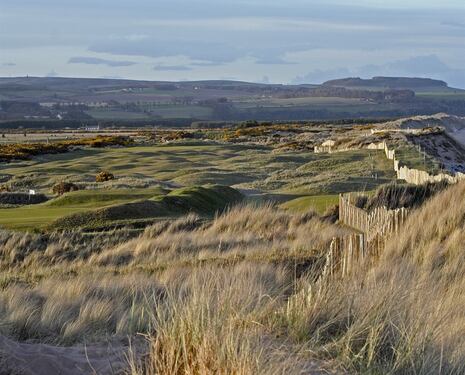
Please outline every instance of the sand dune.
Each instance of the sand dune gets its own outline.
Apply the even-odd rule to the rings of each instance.
[[[116,341],[104,344],[80,345],[68,347],[62,347],[43,344],[27,343],[19,343],[0,335],[0,375],[77,375],[88,374],[109,375],[120,374],[126,368],[127,364],[128,342]],[[138,340],[136,344],[133,343],[132,347],[138,348],[138,352],[143,346],[143,340]]]

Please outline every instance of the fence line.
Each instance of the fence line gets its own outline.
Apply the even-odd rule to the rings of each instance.
[[[370,262],[376,260],[384,249],[386,241],[392,234],[398,233],[404,224],[407,218],[409,213],[408,209],[402,208],[394,210],[389,210],[384,207],[377,208],[369,212],[358,207],[352,202],[354,198],[351,194],[340,194],[339,199],[339,219],[342,224],[349,226],[360,232],[338,237],[334,237],[331,242],[329,250],[326,256],[326,261],[323,274],[329,276],[334,276],[339,275],[343,277],[351,273],[359,264]]]
[[[339,199],[339,218],[340,222],[357,230],[363,233],[367,236],[367,240],[369,241],[377,235],[386,236],[392,233],[397,233],[405,221],[408,215],[408,209],[404,208],[389,210],[384,207],[379,207],[369,212],[356,206],[352,202],[354,198],[352,194],[340,194]]]
[[[371,143],[363,148],[365,149],[374,150],[382,150],[388,159],[393,161],[393,166],[397,179],[404,180],[409,183],[419,185],[431,182],[439,182],[446,181],[450,183],[455,183],[462,180],[465,180],[465,174],[458,172],[453,175],[442,173],[434,175],[422,170],[410,168],[404,164],[401,160],[397,159],[395,149],[390,149],[385,141],[378,143]],[[359,150],[361,148],[353,148],[335,149],[331,146],[315,146],[314,151],[316,153],[332,153]]]
[[[333,238],[326,259],[323,275],[335,276],[339,275],[343,277],[351,273],[359,264],[376,260],[384,249],[387,239],[393,234],[398,233],[403,226],[409,214],[409,210],[404,208],[389,210],[385,207],[379,207],[369,212],[356,206],[353,202],[355,197],[350,194],[339,194],[339,218],[340,222],[360,232],[344,236]],[[431,182],[437,182],[446,181],[450,183],[454,183],[465,179],[465,174],[459,172],[452,175],[441,173],[433,175],[421,170],[410,168],[397,159],[395,149],[390,149],[385,141],[378,143],[372,143],[364,147],[367,149],[384,151],[387,158],[393,162],[393,167],[398,179],[404,180],[408,183],[419,185]],[[330,153],[354,150],[354,148],[334,149],[331,145],[315,146],[315,153],[325,152]]]

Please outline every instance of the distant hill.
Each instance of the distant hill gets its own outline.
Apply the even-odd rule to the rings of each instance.
[[[112,126],[189,126],[193,123],[208,126],[208,122],[238,122],[247,120],[268,121],[292,121],[390,118],[432,114],[442,112],[465,116],[465,90],[449,88],[446,82],[426,78],[376,77],[372,79],[348,78],[329,81],[321,85],[300,85],[268,84],[221,80],[172,82],[166,81],[147,81],[87,78],[65,78],[17,77],[13,78],[0,78],[0,128],[74,128],[99,124],[103,127]]]
[[[349,78],[331,80],[323,83],[323,86],[353,88],[362,89],[360,88],[380,90],[378,89],[407,89],[415,91],[434,88],[435,89],[445,89],[449,88],[447,83],[443,81],[426,78],[391,77],[375,77],[371,79]]]

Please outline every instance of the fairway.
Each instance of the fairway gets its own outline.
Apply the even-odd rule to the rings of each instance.
[[[157,181],[174,184],[176,186],[190,186],[214,183],[244,188],[259,189],[268,192],[286,192],[317,195],[350,191],[368,185],[372,188],[393,178],[392,167],[381,152],[352,151],[352,152],[324,155],[311,152],[293,152],[273,153],[271,148],[265,146],[225,144],[201,142],[187,142],[183,144],[126,147],[101,149],[83,149],[59,155],[43,155],[28,161],[20,161],[0,166],[0,174],[13,175],[17,179],[27,179],[31,187],[48,194],[51,186],[60,180],[69,179],[76,182],[92,183],[100,170],[108,170],[116,176],[114,188],[118,186],[118,179],[124,178],[136,181],[143,179],[153,179],[153,185]]]
[[[47,207],[36,205],[38,206],[29,206],[11,209],[0,209],[0,226],[9,229],[22,230],[26,230],[38,228],[39,229],[44,227],[53,221],[61,217],[75,213],[86,211],[89,208],[83,207]]]
[[[331,207],[338,204],[339,195],[324,195],[322,196],[305,196],[294,199],[284,203],[280,205],[280,207],[297,213],[301,213],[306,211],[313,210],[320,214],[323,214]]]
[[[90,190],[73,192],[47,202],[42,204],[13,208],[0,209],[0,225],[6,228],[24,230],[36,228],[43,228],[58,218],[69,215],[111,205],[124,203],[142,199],[149,199],[155,196],[162,195],[165,191],[158,188],[156,189],[111,190],[107,191]]]
[[[109,206],[161,197],[174,188],[201,186],[209,184],[218,184],[265,194],[288,196],[290,201],[281,206],[286,209],[301,212],[311,208],[321,213],[337,202],[338,193],[354,191],[369,191],[395,178],[392,166],[381,151],[370,151],[362,150],[331,154],[316,154],[310,151],[297,153],[292,151],[277,153],[270,147],[259,145],[187,141],[189,142],[148,146],[144,145],[101,149],[84,148],[63,154],[42,155],[27,161],[18,161],[0,166],[0,174],[13,176],[9,183],[17,184],[18,190],[30,188],[50,196],[52,186],[60,181],[71,181],[86,189],[64,195],[39,205],[0,209],[0,225],[7,228],[24,230],[44,228],[61,217]],[[107,170],[115,175],[115,180],[102,183],[95,183],[95,175],[102,170]]]

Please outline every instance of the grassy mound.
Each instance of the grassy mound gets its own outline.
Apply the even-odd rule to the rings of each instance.
[[[77,227],[94,228],[114,224],[120,222],[128,223],[143,219],[170,217],[176,216],[192,212],[203,215],[212,215],[240,201],[243,197],[241,193],[234,189],[226,186],[216,185],[203,187],[199,186],[190,187],[175,190],[166,195],[160,196],[156,196],[150,199],[143,200],[114,205],[102,208],[96,210],[73,214],[59,219],[51,224],[50,228],[61,230],[65,230]]]
[[[155,195],[164,194],[168,191],[162,188],[154,188],[152,189],[126,189],[104,190],[92,189],[94,190],[82,190],[71,192],[50,201],[45,205],[51,207],[82,206],[87,206],[91,207],[96,205],[100,206],[110,204],[114,204],[118,203],[143,199],[147,199]]]
[[[157,188],[143,189],[81,190],[64,194],[64,195],[41,204],[29,204],[21,207],[7,208],[0,209],[0,226],[11,229],[20,230],[27,230],[44,228],[49,224],[67,215],[85,212],[91,209],[95,209],[113,205],[126,203],[144,199],[149,199],[155,195],[165,194],[167,191],[157,186]]]
[[[242,199],[243,195],[235,189],[227,186],[217,185],[206,186],[204,187],[200,186],[188,187],[175,190],[160,199],[163,204],[169,208],[175,206],[179,209],[187,212],[192,211],[203,214],[214,214],[216,211],[221,210],[230,205],[236,203]]]

